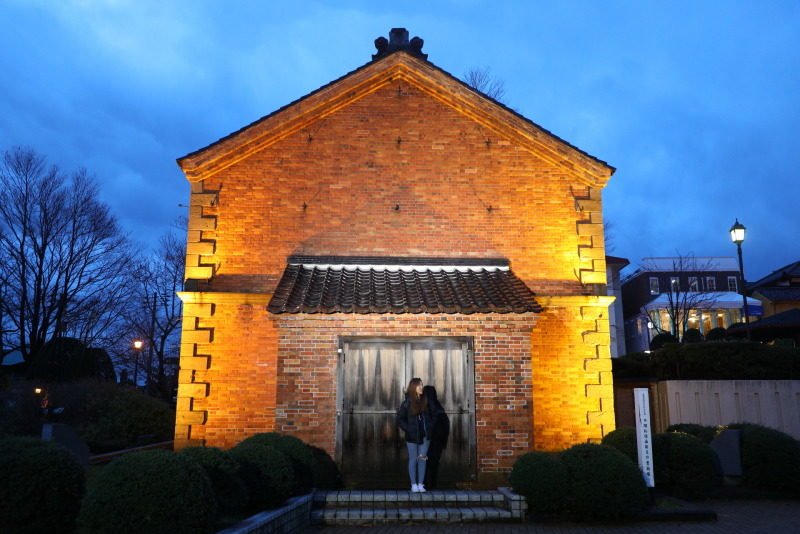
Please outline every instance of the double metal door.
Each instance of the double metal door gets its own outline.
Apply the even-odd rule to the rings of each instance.
[[[395,414],[403,400],[408,382],[414,377],[422,378],[424,384],[434,386],[450,421],[450,432],[447,446],[442,453],[438,471],[439,487],[453,487],[458,482],[470,480],[475,476],[475,426],[473,365],[468,340],[461,338],[411,338],[407,339],[349,339],[342,342],[339,364],[337,407],[337,457],[347,486],[362,488],[404,488],[408,486],[407,456],[404,434],[395,425]]]

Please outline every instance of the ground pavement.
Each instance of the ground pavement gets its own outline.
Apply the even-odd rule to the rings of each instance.
[[[668,533],[714,533],[737,534],[741,533],[800,534],[800,501],[740,500],[709,500],[701,505],[713,510],[718,514],[718,520],[714,522],[653,522],[618,525],[549,524],[543,525],[528,523],[417,524],[362,527],[312,527],[311,532],[322,534],[407,534],[439,534],[453,532],[483,534],[515,534],[519,533],[550,534],[569,534],[640,533],[645,534]]]

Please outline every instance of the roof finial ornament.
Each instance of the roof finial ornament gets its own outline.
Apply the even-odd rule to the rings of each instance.
[[[409,32],[404,28],[391,28],[388,40],[384,37],[377,38],[374,43],[378,53],[372,55],[372,59],[375,60],[401,50],[421,59],[427,59],[427,54],[422,53],[422,48],[425,42],[419,37],[414,37],[409,42]]]

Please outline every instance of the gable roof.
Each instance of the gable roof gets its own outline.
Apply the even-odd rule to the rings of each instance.
[[[793,278],[800,278],[800,261],[796,261],[774,271],[770,274],[754,282],[747,284],[749,290],[755,290],[765,286],[778,285],[782,282],[790,281]]]
[[[421,57],[416,57],[404,50],[398,50],[374,60],[224,137],[176,160],[189,181],[200,181],[246,158],[252,154],[294,133],[352,103],[394,82],[401,81],[409,83],[463,115],[500,135],[516,142],[544,160],[571,170],[583,182],[590,186],[603,187],[615,170],[605,162],[583,151],[502,104],[470,87],[466,83]]]
[[[384,314],[431,313],[435,314],[510,313],[542,312],[541,308],[530,289],[510,270],[506,259],[412,258],[378,257],[292,256],[268,306],[270,313],[319,313]]]

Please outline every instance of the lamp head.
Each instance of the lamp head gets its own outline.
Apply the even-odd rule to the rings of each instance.
[[[143,341],[141,340],[135,340],[134,339],[133,344],[134,349],[139,350],[143,347]]]
[[[730,234],[732,242],[738,245],[744,241],[745,237],[745,226],[740,223],[737,218],[734,224],[730,229]]]

